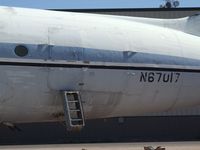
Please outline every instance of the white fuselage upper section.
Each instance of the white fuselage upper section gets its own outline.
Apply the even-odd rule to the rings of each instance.
[[[176,30],[173,29],[141,22],[135,19],[137,21],[118,18],[113,16],[106,15],[86,14],[66,12],[60,12],[40,10],[16,8],[2,7],[0,10],[1,23],[0,21],[1,33],[0,42],[17,43],[42,44],[89,48],[110,50],[123,51],[133,51],[176,56],[198,59],[200,55],[199,46],[200,48],[199,37]],[[188,49],[192,48],[192,52]]]

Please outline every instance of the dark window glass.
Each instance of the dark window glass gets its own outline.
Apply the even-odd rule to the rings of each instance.
[[[19,46],[16,46],[15,50],[15,54],[20,57],[23,57],[27,55],[28,54],[28,50],[25,46],[21,45],[17,45]]]

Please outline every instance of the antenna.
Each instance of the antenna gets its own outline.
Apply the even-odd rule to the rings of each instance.
[[[160,5],[160,8],[177,8],[180,4],[179,0],[163,0],[166,2],[162,5]]]

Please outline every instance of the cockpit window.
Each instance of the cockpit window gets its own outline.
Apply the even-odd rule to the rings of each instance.
[[[19,45],[15,47],[15,54],[20,57],[24,57],[24,56],[28,55],[28,51],[27,47],[26,47],[22,45]]]

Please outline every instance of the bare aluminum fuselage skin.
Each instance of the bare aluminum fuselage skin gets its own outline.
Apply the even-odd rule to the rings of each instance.
[[[63,120],[63,98],[62,91],[68,90],[79,91],[83,102],[84,115],[86,119],[116,117],[125,116],[136,116],[154,112],[163,112],[182,108],[195,106],[200,104],[200,37],[185,32],[163,27],[158,25],[137,21],[110,16],[73,13],[67,13],[39,10],[12,8],[2,7],[0,10],[0,96],[0,121],[17,122],[35,122],[56,121]],[[21,58],[15,54],[14,50],[17,45],[23,45],[27,47],[29,51],[27,56]]]

